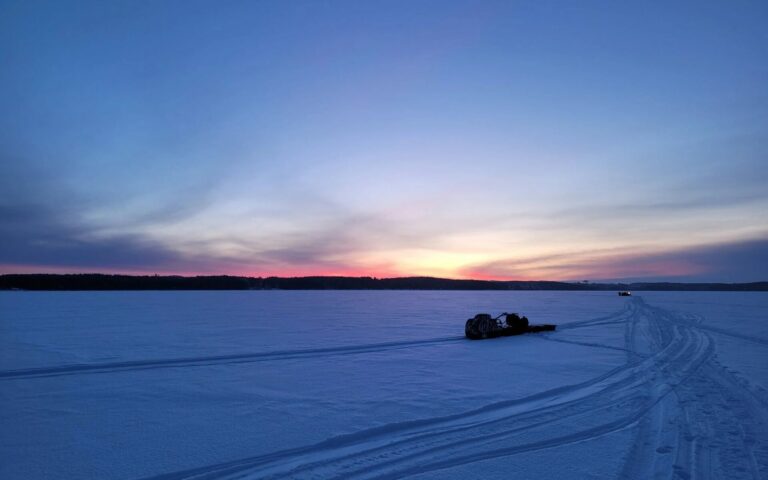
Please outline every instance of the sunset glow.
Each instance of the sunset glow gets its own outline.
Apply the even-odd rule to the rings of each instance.
[[[268,275],[436,276],[453,278],[578,280],[637,279],[708,281],[764,281],[768,255],[768,107],[765,27],[768,10],[761,2],[658,5],[609,4],[583,11],[575,4],[555,8],[543,2],[245,2],[236,6],[204,2],[192,8],[183,2],[78,2],[78,8],[55,2],[42,9],[23,1],[0,6],[5,68],[0,71],[0,234],[0,272],[93,272]]]

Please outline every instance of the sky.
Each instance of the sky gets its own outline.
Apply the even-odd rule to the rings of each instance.
[[[0,273],[65,272],[172,274],[413,276],[525,280],[643,280],[748,282],[768,279],[768,5],[763,1],[614,2],[485,1],[55,1],[1,1],[0,12]]]

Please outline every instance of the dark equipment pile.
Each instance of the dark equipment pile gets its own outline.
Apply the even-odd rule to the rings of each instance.
[[[472,318],[468,319],[465,325],[465,335],[470,339],[482,339],[516,335],[527,333],[533,333],[547,331],[552,331],[556,329],[556,325],[550,324],[530,325],[527,317],[512,313],[505,312],[494,318],[489,314],[477,314]],[[500,320],[503,316],[505,321]]]

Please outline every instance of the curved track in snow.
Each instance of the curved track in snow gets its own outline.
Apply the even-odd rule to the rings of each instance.
[[[624,324],[625,365],[588,381],[547,391],[525,398],[496,403],[461,414],[397,423],[330,438],[315,444],[153,477],[157,480],[231,478],[286,479],[392,479],[464,465],[491,458],[505,457],[587,441],[625,429],[633,429],[636,439],[627,453],[623,470],[617,474],[623,478],[711,478],[756,479],[768,477],[768,399],[739,381],[717,362],[711,328],[701,326],[695,318],[648,306],[640,297],[633,297],[622,311],[613,316],[565,325],[562,330],[610,324]]]

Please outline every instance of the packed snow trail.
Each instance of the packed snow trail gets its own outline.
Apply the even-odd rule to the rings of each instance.
[[[317,358],[329,356],[362,354],[408,348],[425,347],[440,344],[453,343],[464,340],[464,336],[455,336],[422,340],[388,342],[371,344],[331,347],[222,355],[142,360],[98,363],[72,364],[48,367],[0,371],[0,380],[17,379],[24,379],[68,375],[89,374],[164,368],[179,368],[225,364]]]
[[[496,403],[460,414],[392,424],[330,438],[320,443],[154,477],[158,480],[227,478],[290,479],[393,479],[455,467],[492,458],[505,457],[582,442],[630,428],[636,436],[620,473],[621,478],[712,478],[751,479],[768,478],[768,399],[736,379],[717,362],[711,328],[702,328],[698,319],[653,307],[634,296],[623,311],[609,317],[566,325],[562,330],[610,324],[624,324],[625,365],[589,381],[558,388],[525,398]]]

